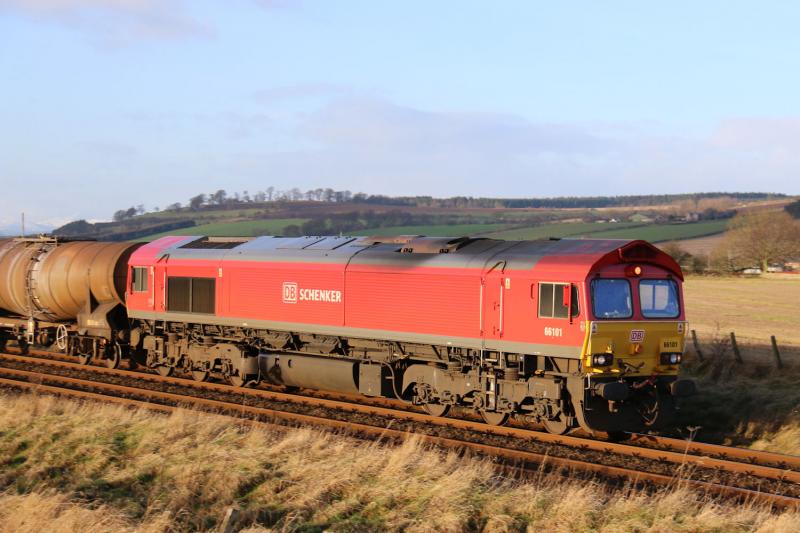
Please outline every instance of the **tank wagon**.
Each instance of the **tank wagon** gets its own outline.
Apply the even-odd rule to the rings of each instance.
[[[670,257],[645,241],[585,240],[500,241],[495,239],[402,237],[324,237],[227,239],[196,237],[165,237],[136,249],[130,257],[126,289],[130,352],[144,364],[167,376],[177,369],[187,371],[198,381],[221,376],[238,386],[263,380],[274,384],[396,398],[422,406],[429,414],[444,416],[453,405],[476,410],[489,424],[502,424],[511,416],[541,424],[555,434],[580,426],[589,431],[632,431],[668,423],[680,397],[694,392],[694,382],[678,378],[687,325],[682,300],[682,272]]]
[[[127,347],[128,324],[124,302],[129,257],[139,245],[130,243],[72,242],[43,237],[0,240],[0,347],[10,340],[16,340],[24,349],[31,344],[46,346],[56,345],[61,350],[80,357],[86,363],[90,357],[107,360],[110,366],[116,366],[125,355]]]

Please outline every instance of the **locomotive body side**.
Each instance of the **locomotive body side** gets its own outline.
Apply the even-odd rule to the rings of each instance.
[[[434,414],[443,414],[452,404],[472,407],[491,423],[502,423],[510,414],[541,423],[553,432],[563,432],[578,424],[589,430],[618,431],[655,423],[654,416],[641,417],[641,410],[670,411],[678,365],[659,363],[664,347],[683,353],[684,311],[663,321],[643,316],[633,300],[641,294],[636,282],[629,297],[633,312],[622,321],[596,315],[595,279],[627,279],[630,266],[638,264],[640,278],[670,280],[680,292],[680,270],[666,255],[642,241],[577,240],[508,242],[485,239],[377,239],[342,237],[262,238],[225,243],[198,237],[170,237],[145,245],[130,258],[128,314],[134,319],[131,344],[149,365],[164,373],[183,367],[202,380],[214,372],[238,384],[262,379],[286,385],[336,389],[372,395],[395,396],[421,405]]]

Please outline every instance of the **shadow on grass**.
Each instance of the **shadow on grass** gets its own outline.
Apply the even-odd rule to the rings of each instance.
[[[800,423],[800,349],[792,347],[780,347],[784,367],[779,369],[772,358],[771,344],[752,344],[740,345],[743,364],[736,361],[729,343],[717,339],[701,347],[705,360],[700,360],[694,350],[688,350],[681,374],[696,380],[698,387],[698,394],[682,401],[678,424],[681,436],[686,437],[692,432],[691,428],[697,428],[695,438],[702,441],[747,446],[767,433],[777,431],[783,426]]]

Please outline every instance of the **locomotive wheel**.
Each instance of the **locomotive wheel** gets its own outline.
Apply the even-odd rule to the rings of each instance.
[[[560,417],[555,420],[544,419],[542,423],[545,430],[549,433],[557,435],[562,435],[568,432],[569,428],[566,421],[564,417]]]
[[[426,403],[422,405],[423,410],[428,414],[435,417],[445,417],[448,413],[450,409],[450,405],[441,404]]]
[[[647,391],[641,397],[637,398],[637,409],[645,426],[649,427],[655,425],[659,418],[660,404],[660,399],[658,391],[655,387],[652,387]]]
[[[175,367],[163,365],[159,365],[155,367],[155,368],[158,374],[163,377],[167,377],[172,376]]]
[[[499,426],[504,425],[508,421],[509,417],[509,413],[495,412],[483,410],[480,410],[479,413],[484,422],[490,425]]]
[[[191,370],[192,379],[199,382],[203,382],[208,381],[210,374],[208,371],[196,370]]]
[[[105,364],[109,369],[115,369],[119,367],[122,357],[122,349],[120,345],[115,343],[106,351]]]
[[[615,442],[619,442],[631,439],[631,434],[623,431],[608,431],[606,433],[608,441]]]

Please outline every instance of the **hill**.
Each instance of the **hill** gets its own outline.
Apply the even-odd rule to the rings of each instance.
[[[422,234],[446,236],[477,235],[511,239],[587,236],[621,238],[646,238],[655,242],[712,235],[725,230],[724,221],[741,209],[782,206],[791,203],[790,197],[765,193],[704,193],[693,195],[667,195],[610,197],[518,199],[401,197],[355,195],[339,191],[318,195],[314,192],[274,195],[277,199],[267,201],[263,195],[235,195],[232,199],[219,190],[215,195],[193,197],[187,207],[174,204],[164,211],[145,212],[142,206],[117,211],[113,222],[90,223],[83,220],[75,221],[54,230],[52,234],[63,237],[108,240],[149,240],[165,234],[202,234],[220,236],[253,236],[269,234],[297,235],[306,234]]]

